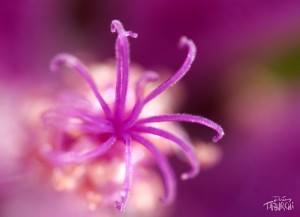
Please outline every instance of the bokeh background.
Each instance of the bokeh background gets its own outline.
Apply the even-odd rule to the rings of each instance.
[[[12,98],[27,85],[33,86],[56,78],[49,70],[49,61],[57,53],[64,52],[87,54],[99,62],[114,57],[114,37],[110,32],[110,22],[114,19],[120,19],[126,28],[139,33],[139,38],[131,41],[131,52],[132,62],[138,63],[147,69],[176,71],[184,58],[185,52],[178,49],[177,42],[183,34],[193,39],[198,49],[196,60],[190,71],[182,81],[185,91],[184,103],[178,111],[182,112],[203,115],[221,124],[227,134],[218,144],[222,152],[222,159],[216,166],[204,170],[194,179],[187,181],[179,181],[177,200],[170,208],[168,216],[210,217],[225,216],[299,216],[300,212],[300,88],[300,0],[154,0],[150,1],[132,0],[121,1],[113,0],[13,0],[9,1],[1,0],[0,15],[0,47],[1,111],[11,112]],[[0,160],[2,185],[0,192],[0,216],[9,217],[19,216],[9,209],[19,208],[25,216],[49,216],[47,209],[51,210],[53,216],[84,216],[72,204],[61,206],[69,198],[57,199],[48,190],[46,201],[37,207],[33,205],[45,197],[40,191],[28,188],[21,193],[14,191],[14,185],[7,180],[7,163],[5,157]],[[295,203],[295,210],[274,212],[268,210],[262,205],[277,195],[290,197]],[[203,128],[188,125],[184,125],[192,136],[208,142],[213,133]],[[1,141],[5,143],[5,130],[15,120],[7,118],[7,113],[1,113]],[[177,176],[187,167],[175,157],[171,161]],[[6,156],[5,148],[0,155]],[[18,177],[10,174],[11,179]],[[154,212],[148,216],[156,216]]]

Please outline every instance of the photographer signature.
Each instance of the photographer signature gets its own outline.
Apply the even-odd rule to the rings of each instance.
[[[294,209],[294,203],[291,198],[286,198],[286,196],[281,197],[279,196],[273,196],[274,199],[262,205],[267,207],[267,210],[276,211],[289,211]]]

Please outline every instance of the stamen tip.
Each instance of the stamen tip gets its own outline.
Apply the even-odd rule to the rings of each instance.
[[[62,53],[55,56],[50,63],[50,70],[56,72],[54,71],[58,71],[60,67],[64,64],[65,64],[70,67],[73,65],[75,65],[77,63],[77,59],[72,55],[66,53]]]
[[[184,180],[188,180],[186,179],[192,178],[186,173],[185,173],[181,175],[181,179]]]
[[[165,204],[163,205],[167,205],[173,203],[175,198],[175,194],[174,193],[171,195],[165,195],[160,197],[159,199],[160,203]]]
[[[223,130],[221,130],[217,135],[213,137],[212,141],[215,143],[219,141],[225,134]]]
[[[180,39],[180,43],[185,43],[190,40],[185,36],[182,36]]]
[[[124,204],[118,201],[115,201],[115,207],[118,211],[123,212],[125,211],[125,207]]]
[[[182,174],[181,177],[182,180],[185,180],[193,178],[197,175],[198,175],[198,174],[200,170],[200,166],[197,162],[197,165],[194,165],[193,169],[189,172],[185,173]]]
[[[127,34],[127,36],[129,36],[133,38],[137,38],[138,36],[138,34],[134,32],[130,31],[126,32]]]
[[[113,20],[111,23],[111,32],[114,32],[112,33],[116,32],[118,27],[123,29],[123,27],[122,23],[118,20]]]
[[[119,36],[120,36],[120,35],[124,37],[124,36],[127,37],[129,36],[133,38],[137,38],[138,36],[138,34],[134,32],[130,31],[126,31],[124,28],[122,23],[118,20],[113,20],[111,23],[111,32],[113,33],[117,32]]]
[[[50,70],[54,72],[58,71],[60,67],[63,63],[64,62],[61,57],[61,55],[58,55],[56,56],[51,60],[50,65]]]
[[[185,36],[183,36],[180,38],[179,45],[181,47],[187,45],[191,43],[193,43],[193,41],[189,39]]]
[[[187,47],[192,51],[193,55],[195,55],[196,51],[196,46],[194,42],[192,42],[194,41],[190,39],[185,36],[183,36],[180,38],[179,45],[180,48]]]

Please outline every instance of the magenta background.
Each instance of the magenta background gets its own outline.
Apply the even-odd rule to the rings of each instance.
[[[197,178],[185,182],[179,181],[177,199],[172,216],[203,216],[207,217],[224,216],[296,216],[300,214],[298,206],[300,202],[300,144],[299,140],[300,110],[299,75],[290,83],[285,83],[283,107],[275,116],[271,116],[249,123],[246,115],[255,119],[260,107],[251,111],[243,110],[243,106],[228,107],[228,102],[240,92],[239,85],[232,86],[230,81],[244,76],[243,71],[233,70],[236,66],[241,64],[246,68],[258,63],[264,65],[264,61],[270,57],[279,56],[300,44],[300,1],[266,0],[222,0],[218,1],[200,0],[165,0],[141,1],[135,0],[121,1],[96,1],[22,0],[2,1],[0,9],[0,77],[2,81],[9,82],[17,89],[21,82],[45,82],[54,78],[48,68],[49,60],[57,53],[66,51],[73,53],[84,52],[93,54],[98,62],[113,57],[115,36],[110,34],[109,27],[111,19],[120,19],[126,28],[139,33],[139,38],[131,41],[132,61],[151,69],[157,69],[162,66],[174,70],[180,65],[185,53],[177,48],[177,43],[181,35],[186,35],[195,41],[198,51],[195,63],[183,81],[186,85],[187,93],[186,103],[180,111],[207,116],[221,124],[227,134],[219,143],[225,153],[222,162],[213,169],[201,172]],[[295,204],[295,209],[290,212],[269,213],[262,205],[276,195],[291,197]],[[189,132],[194,135],[198,134],[208,141],[212,133],[201,128],[188,127]],[[178,176],[186,167],[173,157],[172,162]],[[277,108],[270,106],[268,94],[265,101],[270,111]],[[244,115],[245,119],[237,120],[235,113]],[[239,127],[238,121],[242,121],[248,128]]]

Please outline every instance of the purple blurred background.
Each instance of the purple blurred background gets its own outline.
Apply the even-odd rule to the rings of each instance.
[[[212,169],[202,171],[198,177],[192,180],[178,182],[178,195],[171,216],[201,216],[206,217],[229,216],[300,216],[300,171],[298,167],[300,159],[300,0],[212,0],[161,0],[145,1],[131,0],[125,1],[107,0],[95,1],[75,0],[71,1],[61,0],[14,0],[8,1],[2,0],[0,10],[0,77],[3,82],[11,84],[15,91],[21,82],[42,82],[54,77],[48,70],[49,60],[59,52],[88,53],[98,61],[114,58],[114,38],[109,29],[111,20],[118,19],[122,21],[125,27],[138,33],[140,38],[131,40],[131,53],[132,61],[140,64],[148,69],[159,70],[164,67],[174,72],[184,59],[185,51],[179,50],[177,44],[181,36],[185,35],[194,40],[198,49],[196,60],[190,71],[182,81],[186,88],[186,100],[180,111],[206,116],[222,125],[227,135],[218,143],[223,152],[223,160]],[[272,212],[262,205],[277,195],[286,196],[294,201],[295,209],[290,211]],[[187,130],[195,137],[208,142],[213,133],[203,128],[186,125]],[[172,162],[178,176],[186,167],[173,157]],[[4,202],[0,195],[0,213]]]

